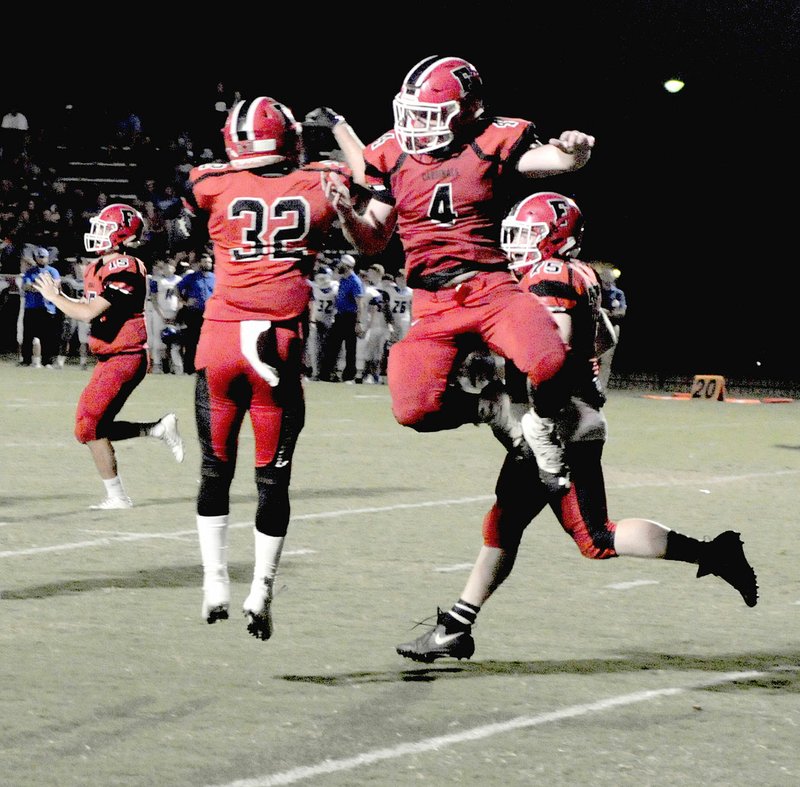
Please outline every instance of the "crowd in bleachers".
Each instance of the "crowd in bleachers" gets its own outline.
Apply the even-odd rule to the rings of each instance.
[[[165,269],[179,279],[196,268],[200,261],[180,229],[181,197],[191,167],[225,157],[219,130],[235,93],[229,96],[220,83],[206,119],[199,119],[194,133],[161,128],[153,134],[137,113],[126,107],[100,121],[93,115],[90,123],[82,122],[75,108],[66,107],[63,117],[40,129],[15,108],[4,117],[0,140],[0,353],[16,354],[22,341],[21,296],[22,275],[34,264],[37,250],[46,249],[50,265],[69,280],[84,261],[83,235],[91,218],[110,202],[123,201],[136,207],[146,219],[145,243],[137,252],[147,266],[151,283],[163,280]],[[111,162],[122,159],[130,165],[125,183],[105,183],[102,178],[74,177],[74,161]],[[150,338],[154,371],[183,371],[175,343],[167,347],[160,337],[162,327]],[[67,337],[66,324],[55,368],[71,356],[85,366],[85,346],[77,341],[75,331]],[[343,248],[327,250],[316,268],[331,266],[348,250],[343,240]],[[359,341],[359,366],[363,366],[363,337]],[[35,344],[33,366],[38,365],[38,340]],[[361,381],[364,371],[360,367],[357,381]],[[187,372],[192,372],[191,351]],[[363,260],[365,269],[373,261]],[[171,318],[167,323],[181,323]]]

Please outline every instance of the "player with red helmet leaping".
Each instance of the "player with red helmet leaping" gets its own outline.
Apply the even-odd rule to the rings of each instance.
[[[536,408],[531,448],[538,459],[541,477],[556,490],[565,491],[569,484],[562,446],[556,442],[552,418],[567,402],[566,346],[545,306],[522,291],[497,243],[503,211],[521,176],[538,178],[570,172],[587,164],[595,141],[591,135],[572,129],[543,144],[532,121],[485,114],[482,80],[476,68],[461,57],[430,56],[411,68],[393,102],[394,127],[363,149],[366,185],[372,190],[365,210],[357,210],[348,187],[335,176],[327,178],[326,189],[347,235],[364,254],[376,254],[385,247],[396,227],[405,254],[407,282],[415,294],[413,321],[406,336],[390,348],[388,378],[395,420],[419,431],[436,431],[482,421],[509,433],[509,441],[521,448],[524,444],[518,422],[511,418],[508,397],[494,388],[480,397],[453,384],[453,376],[465,343],[482,344],[514,363],[529,379]]]
[[[495,484],[496,499],[483,521],[483,544],[460,597],[447,612],[439,611],[435,626],[415,640],[397,645],[399,655],[426,663],[445,657],[470,658],[476,648],[471,631],[484,604],[511,574],[524,531],[533,519],[548,505],[584,556],[598,561],[624,556],[683,562],[697,566],[697,576],[716,575],[736,589],[749,608],[758,604],[757,576],[744,553],[740,532],[724,531],[711,540],[699,540],[646,518],[609,519],[601,459],[608,429],[602,409],[605,398],[597,383],[596,356],[617,339],[600,306],[600,285],[593,269],[578,259],[585,221],[574,199],[555,192],[538,192],[516,203],[502,222],[501,246],[525,290],[546,303],[576,358],[570,403],[557,421],[566,447],[572,483],[565,495],[555,495],[541,484],[530,484],[532,458],[520,460],[508,454]],[[507,367],[505,384],[510,384],[510,371]]]
[[[144,228],[144,219],[136,209],[125,203],[114,203],[107,206],[90,219],[90,230],[83,236],[86,253],[99,255],[97,262],[88,265],[85,272],[83,297],[78,300],[65,296],[50,275],[42,275],[34,282],[37,289],[68,317],[90,323],[89,348],[97,360],[91,378],[81,394],[76,411],[75,434],[78,441],[87,445],[106,490],[106,497],[91,509],[111,510],[131,508],[133,504],[119,476],[113,442],[144,436],[160,439],[170,448],[176,460],[183,462],[184,446],[177,427],[177,416],[171,412],[154,422],[131,422],[116,419],[128,398],[145,377],[148,369],[144,304],[146,293],[146,269],[144,263],[128,251],[139,245]]]
[[[201,482],[197,499],[196,518],[204,576],[201,614],[208,623],[227,618],[230,601],[227,550],[229,492],[236,466],[239,432],[248,411],[255,440],[255,479],[257,495],[254,529],[254,569],[250,592],[242,606],[250,634],[265,641],[273,634],[271,610],[273,589],[290,517],[289,491],[293,453],[306,416],[302,385],[303,353],[310,293],[309,274],[337,218],[322,189],[323,174],[332,171],[349,181],[350,169],[333,161],[302,164],[302,129],[287,106],[267,96],[240,101],[231,109],[223,130],[228,163],[209,163],[190,170],[186,203],[195,220],[202,217],[213,245],[216,279],[214,291],[207,303],[196,356],[196,417],[202,455]],[[191,233],[202,247],[206,239],[196,225]]]

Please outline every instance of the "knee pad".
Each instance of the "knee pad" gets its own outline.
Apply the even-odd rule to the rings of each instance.
[[[290,515],[289,490],[289,474],[286,468],[261,467],[256,469],[255,477],[258,496],[258,500],[255,521],[256,530],[266,535],[274,537],[286,536]]]
[[[204,457],[201,468],[201,480],[197,503],[197,513],[201,516],[219,516],[229,513],[230,502],[229,497],[229,492],[233,477],[233,469],[230,463],[220,461],[212,457],[208,458]]]

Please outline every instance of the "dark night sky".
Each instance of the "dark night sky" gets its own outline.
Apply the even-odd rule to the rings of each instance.
[[[218,15],[157,10],[116,20],[116,35],[77,33],[74,39],[41,29],[20,43],[20,56],[6,59],[3,105],[16,96],[32,123],[42,122],[49,108],[67,100],[100,109],[122,93],[147,124],[190,127],[199,107],[207,111],[218,79],[248,95],[270,94],[291,106],[298,117],[322,103],[343,113],[367,143],[392,126],[391,99],[410,67],[427,54],[458,55],[471,61],[483,76],[490,112],[533,119],[544,136],[575,127],[597,135],[596,153],[585,169],[564,179],[537,182],[534,187],[561,190],[576,198],[587,219],[583,258],[614,261],[623,271],[619,283],[629,298],[629,312],[616,363],[633,369],[659,366],[689,375],[696,371],[800,377],[800,370],[784,349],[796,345],[797,252],[793,247],[797,219],[789,213],[797,172],[789,115],[795,113],[800,93],[800,16],[797,2],[772,1],[628,0],[588,3],[499,2],[495,3],[343,4],[318,12],[301,5],[302,27],[265,5],[260,17],[242,16],[240,6],[218,6]],[[660,85],[673,74],[683,77],[687,88],[673,96]],[[48,54],[34,65],[31,47],[38,37]],[[105,12],[92,9],[79,24],[94,25]],[[767,277],[767,265],[776,261],[780,275]]]

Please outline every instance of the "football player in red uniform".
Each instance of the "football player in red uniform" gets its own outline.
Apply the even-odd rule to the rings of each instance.
[[[184,447],[177,426],[177,416],[170,412],[158,421],[146,423],[115,420],[128,398],[146,375],[148,368],[145,321],[143,312],[146,289],[146,270],[143,262],[127,250],[139,245],[144,226],[142,215],[128,204],[114,203],[105,207],[90,220],[90,231],[83,235],[86,253],[99,255],[98,261],[86,267],[83,298],[76,300],[64,295],[50,276],[43,276],[36,280],[37,289],[68,317],[90,323],[89,348],[97,360],[93,373],[78,402],[75,431],[78,441],[87,445],[106,488],[106,498],[91,509],[126,509],[133,506],[119,476],[113,442],[147,435],[162,440],[171,449],[176,460],[183,461]]]
[[[516,204],[502,224],[501,245],[510,262],[509,267],[522,275],[522,287],[545,301],[577,359],[570,404],[559,419],[558,427],[563,433],[572,483],[565,495],[555,496],[542,485],[530,486],[530,469],[524,466],[533,460],[508,455],[496,483],[496,500],[483,521],[484,543],[460,598],[448,612],[439,612],[436,626],[416,640],[396,646],[399,654],[424,663],[442,657],[470,658],[475,649],[470,630],[482,605],[511,573],[525,527],[548,505],[586,558],[603,559],[624,556],[681,561],[698,565],[697,577],[715,574],[737,589],[748,606],[756,606],[758,595],[756,576],[744,554],[739,532],[725,531],[711,541],[700,541],[643,518],[609,519],[601,459],[608,430],[602,408],[604,396],[598,387],[596,356],[615,341],[614,327],[606,323],[600,304],[600,286],[594,270],[577,259],[583,231],[583,216],[573,200],[555,192],[538,192]]]
[[[546,307],[522,291],[497,244],[500,221],[519,174],[533,178],[565,173],[582,167],[590,157],[595,138],[580,131],[567,131],[543,145],[532,122],[518,118],[485,116],[481,78],[474,66],[461,58],[433,56],[422,60],[408,73],[394,101],[394,127],[363,149],[366,183],[372,194],[365,210],[357,210],[348,188],[335,176],[328,177],[326,189],[352,242],[368,256],[383,251],[396,227],[403,246],[407,281],[415,294],[413,321],[405,338],[391,346],[387,373],[396,421],[422,432],[449,429],[491,418],[512,430],[506,397],[483,403],[451,382],[465,340],[479,340],[527,374],[533,390],[536,409],[543,416],[553,415],[567,402],[564,374],[560,374],[568,352]],[[550,423],[546,418],[534,448],[547,481],[563,491],[569,485]],[[517,428],[511,439],[518,445],[523,441]]]
[[[267,96],[238,102],[230,112],[223,131],[228,163],[208,163],[189,172],[187,206],[195,218],[203,217],[213,246],[216,278],[214,293],[207,302],[196,358],[196,419],[202,454],[202,476],[197,502],[197,524],[204,575],[201,615],[209,623],[228,618],[230,599],[227,552],[229,493],[236,467],[239,430],[248,411],[255,439],[255,480],[258,498],[254,530],[254,570],[250,592],[242,605],[249,633],[264,641],[272,635],[271,605],[274,585],[290,517],[289,491],[293,453],[304,422],[305,408],[302,384],[302,363],[310,290],[308,277],[337,216],[322,188],[323,173],[333,171],[349,179],[350,169],[332,161],[303,164],[302,129],[287,106]]]

